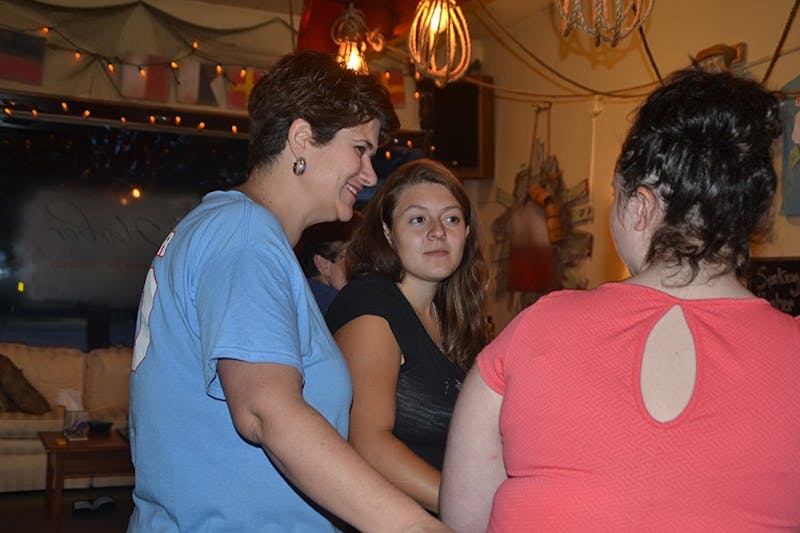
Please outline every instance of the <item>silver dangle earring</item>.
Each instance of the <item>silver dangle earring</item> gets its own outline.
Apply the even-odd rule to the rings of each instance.
[[[303,175],[306,169],[306,162],[303,157],[299,157],[293,162],[292,166],[292,170],[295,175],[299,176]]]

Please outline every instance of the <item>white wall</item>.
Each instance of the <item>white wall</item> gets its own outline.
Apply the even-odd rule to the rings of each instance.
[[[585,266],[590,286],[625,277],[626,271],[616,255],[607,226],[611,197],[611,180],[615,161],[629,122],[630,115],[641,100],[625,100],[599,96],[572,99],[569,103],[553,100],[551,120],[551,152],[558,157],[567,187],[589,177],[591,202],[595,211],[594,221],[583,229],[594,234],[594,254]],[[748,70],[757,79],[761,81],[794,2],[790,0],[702,0],[656,0],[653,13],[645,25],[645,36],[662,76],[690,64],[689,57],[712,45],[745,42],[748,48],[748,62],[760,61]],[[596,49],[587,35],[575,30],[566,40],[562,36],[550,4],[508,29],[524,46],[562,74],[598,90],[609,91],[658,81],[638,36],[635,32],[612,49],[605,43]],[[503,210],[491,201],[497,186],[511,192],[516,171],[528,160],[533,121],[533,103],[505,97],[499,90],[496,94],[495,179],[491,187],[486,184],[469,184],[473,195],[481,205],[480,212],[485,227]],[[483,42],[484,69],[500,87],[540,93],[584,92],[554,78],[509,40],[509,48],[497,41]],[[778,216],[775,228],[776,240],[756,252],[763,256],[800,256],[800,220]],[[766,86],[777,90],[800,73],[800,53],[791,53],[779,59]],[[504,325],[513,315],[501,301],[493,301],[490,310],[499,326]],[[800,21],[796,20],[783,47],[784,52],[800,47]],[[776,163],[780,169],[779,149]]]

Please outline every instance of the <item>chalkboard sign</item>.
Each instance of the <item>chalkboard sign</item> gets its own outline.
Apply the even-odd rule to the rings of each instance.
[[[800,257],[785,257],[781,258],[752,258],[747,278],[748,288],[755,294],[769,301],[773,306],[782,311],[795,316],[800,315]]]

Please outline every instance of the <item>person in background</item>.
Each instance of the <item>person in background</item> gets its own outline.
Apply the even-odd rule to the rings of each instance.
[[[301,260],[301,266],[317,303],[323,315],[339,291],[347,282],[347,278],[344,258],[346,243],[341,240],[316,242],[305,248]]]
[[[350,420],[350,442],[377,470],[430,511],[437,513],[440,474],[450,417],[464,374],[488,339],[482,314],[488,275],[480,248],[478,218],[461,183],[447,168],[426,158],[403,164],[386,179],[367,206],[364,220],[347,249],[347,261],[351,279],[327,310],[326,319],[348,363],[355,393]]]
[[[800,321],[775,309],[765,300],[755,297],[740,281],[750,257],[750,240],[768,235],[777,180],[770,148],[781,129],[778,100],[755,82],[729,74],[687,70],[676,73],[645,100],[623,144],[614,177],[610,227],[617,250],[632,276],[624,281],[604,284],[594,290],[553,292],[519,314],[479,356],[466,381],[454,413],[445,461],[442,486],[442,519],[456,531],[564,531],[667,532],[800,530],[800,391]]]
[[[351,390],[347,366],[325,324],[292,249],[305,228],[321,221],[350,219],[358,191],[377,181],[369,158],[399,125],[386,90],[373,78],[342,69],[329,54],[302,51],[282,58],[255,86],[249,100],[251,123],[247,180],[233,190],[212,192],[170,232],[155,256],[147,276],[140,305],[131,379],[130,430],[132,456],[136,472],[129,532],[178,531],[335,531],[323,508],[365,531],[445,531],[445,527],[371,468],[346,441]]]
[[[346,246],[353,232],[364,216],[359,212],[355,210],[351,219],[347,222],[336,221],[317,224],[304,231],[296,248],[298,259],[322,314],[324,315],[328,307],[340,290],[347,282],[346,264],[344,260]]]

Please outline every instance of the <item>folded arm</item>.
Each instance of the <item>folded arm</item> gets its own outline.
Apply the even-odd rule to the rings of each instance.
[[[302,377],[293,367],[270,363],[251,363],[230,359],[221,359],[218,364],[218,371],[236,429],[244,438],[261,446],[285,476],[306,495],[360,530],[368,532],[448,531],[418,505],[373,470],[318,412],[305,402],[302,396]]]

